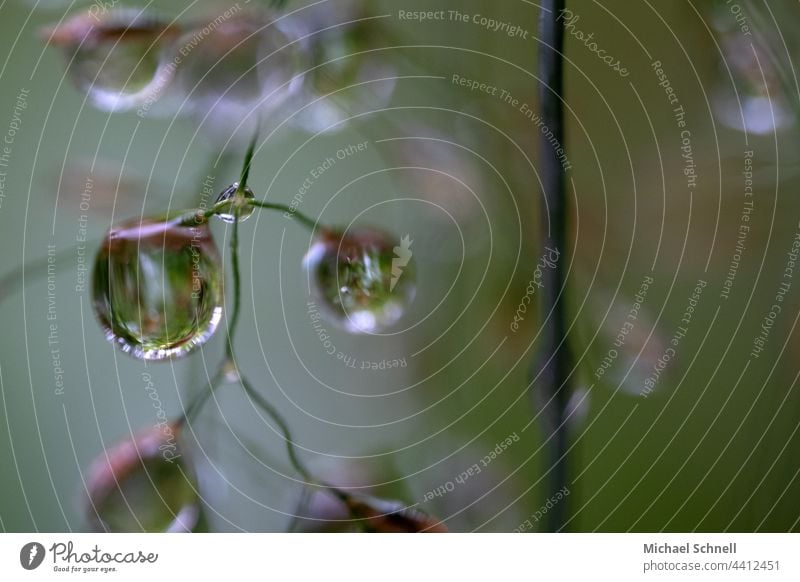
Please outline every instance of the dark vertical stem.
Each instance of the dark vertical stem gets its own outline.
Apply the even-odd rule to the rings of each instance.
[[[567,448],[568,438],[565,416],[568,394],[567,384],[570,367],[570,357],[565,335],[566,307],[563,293],[567,219],[566,198],[566,178],[564,168],[553,144],[564,145],[563,68],[563,27],[557,19],[565,4],[565,0],[543,0],[539,26],[540,38],[539,52],[540,100],[541,116],[545,125],[552,133],[542,131],[540,143],[540,168],[544,190],[542,201],[542,235],[540,253],[548,253],[547,248],[557,250],[560,255],[553,268],[542,269],[542,286],[540,290],[541,326],[540,342],[531,370],[532,378],[538,378],[533,390],[542,391],[534,401],[547,403],[542,415],[546,436],[549,440],[549,477],[547,493],[549,499],[567,484],[568,476]],[[562,498],[547,514],[547,531],[559,531],[564,524],[567,513],[566,500]]]

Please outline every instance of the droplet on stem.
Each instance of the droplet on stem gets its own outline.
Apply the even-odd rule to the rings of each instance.
[[[156,360],[184,356],[205,343],[213,334],[221,320],[224,275],[217,249],[207,222],[198,220],[190,225],[179,219],[136,219],[121,224],[111,229],[102,243],[95,261],[93,276],[93,296],[95,312],[109,340],[117,344],[123,351],[141,359]]]
[[[385,233],[375,229],[362,227],[344,233],[332,230],[321,231],[304,257],[304,266],[311,279],[313,293],[330,319],[352,333],[376,333],[394,324],[402,317],[415,295],[415,281],[411,246],[414,242],[407,236],[401,241],[394,241]]]
[[[215,204],[222,210],[214,215],[226,223],[231,224],[235,222],[237,216],[240,223],[248,219],[253,213],[255,208],[248,202],[256,197],[250,188],[246,186],[240,190],[238,181],[223,191],[218,197]]]

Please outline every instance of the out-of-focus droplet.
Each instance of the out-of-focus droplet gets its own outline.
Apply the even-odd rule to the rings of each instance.
[[[614,305],[602,324],[594,324],[594,328],[599,325],[600,331],[597,336],[597,344],[601,351],[595,355],[592,381],[598,381],[612,390],[639,397],[659,391],[664,383],[664,379],[651,386],[656,369],[669,344],[655,325],[655,321],[646,304],[650,290],[643,282],[637,294],[632,297],[618,296]],[[603,315],[612,299],[611,293],[604,293],[593,302],[592,313]]]
[[[348,496],[346,504],[353,515],[362,519],[367,530],[380,533],[444,533],[449,530],[442,522],[418,510],[406,506],[403,502],[363,496]]]
[[[502,184],[489,184],[487,179],[481,172],[477,163],[481,159],[469,150],[479,150],[474,144],[449,136],[431,127],[403,120],[402,125],[412,137],[385,142],[383,150],[393,165],[403,168],[400,178],[409,188],[418,191],[420,195],[445,211],[441,217],[443,224],[450,224],[454,221],[460,225],[471,223],[483,217],[478,193],[503,188]],[[482,245],[467,245],[469,250]]]
[[[722,123],[729,128],[747,132],[752,134],[765,135],[773,133],[793,124],[795,120],[795,116],[780,97],[771,98],[764,94],[739,94],[738,99],[733,89],[726,91],[718,91],[714,94],[713,101],[717,118]]]
[[[243,222],[249,218],[253,213],[255,208],[248,202],[256,197],[249,187],[244,187],[237,197],[237,191],[239,191],[239,183],[236,182],[220,193],[215,204],[220,205],[221,211],[214,216],[225,222],[231,224],[235,222],[238,215],[238,221]],[[221,203],[225,203],[223,207]]]
[[[386,42],[386,30],[379,19],[369,18],[373,15],[367,3],[347,1],[320,4],[299,12],[296,17],[306,32],[304,43],[314,65],[305,76],[302,102],[308,105],[291,118],[293,125],[310,133],[338,131],[346,126],[343,121],[362,112],[381,109],[386,106],[394,92],[396,71],[385,53],[376,54],[372,51]]]
[[[178,441],[180,430],[179,426],[173,423],[156,426],[144,431],[133,438],[120,442],[100,455],[94,460],[85,477],[88,499],[86,510],[89,522],[95,531],[124,532],[191,532],[201,523],[201,509],[192,471],[182,454]]]
[[[60,26],[46,30],[44,35],[51,43],[61,47],[68,61],[68,73],[73,82],[82,90],[87,92],[93,104],[98,108],[109,111],[127,110],[154,102],[173,80],[175,71],[173,45],[181,31],[176,25],[162,22],[136,9],[113,9],[97,15],[91,12],[77,15]]]
[[[566,405],[565,416],[568,427],[573,431],[578,432],[584,425],[589,412],[591,399],[589,391],[585,387],[581,386],[573,390]]]
[[[322,310],[333,321],[352,333],[377,333],[394,324],[402,317],[415,295],[415,281],[411,247],[414,242],[406,236],[400,241],[394,241],[384,232],[370,228],[357,228],[345,233],[329,230],[322,231],[314,241],[304,259],[304,266],[310,277],[314,296],[321,304]]]
[[[716,86],[712,94],[713,113],[722,124],[732,129],[759,135],[765,135],[787,128],[795,123],[797,117],[786,97],[787,89],[794,91],[794,85],[787,87],[780,69],[786,65],[781,62],[780,54],[787,52],[783,45],[769,46],[775,40],[769,36],[772,23],[763,23],[757,27],[748,26],[747,34],[741,27],[749,21],[737,17],[742,12],[735,12],[730,3],[716,2],[708,6],[713,27],[717,32],[722,55],[718,68]],[[755,11],[749,11],[746,17],[756,17]]]
[[[224,275],[219,256],[207,220],[177,219],[135,219],[112,228],[102,243],[95,262],[93,276],[94,309],[110,341],[116,343],[123,351],[141,359],[156,360],[184,356],[207,341],[215,331],[221,318]]]
[[[291,24],[285,20],[275,20],[268,14],[256,9],[248,9],[225,19],[218,18],[209,23],[196,27],[178,39],[177,48],[181,60],[178,78],[193,115],[205,128],[226,140],[240,128],[248,139],[252,136],[254,123],[272,113],[302,86],[305,54],[300,43],[295,42],[296,32]]]

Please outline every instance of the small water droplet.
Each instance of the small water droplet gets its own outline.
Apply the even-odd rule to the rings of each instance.
[[[215,331],[221,318],[224,274],[217,249],[207,222],[188,223],[179,218],[174,220],[156,219],[137,219],[123,223],[111,229],[102,243],[95,262],[93,276],[94,309],[110,341],[115,342],[123,351],[141,359],[158,360],[186,355],[207,341]]]
[[[238,218],[239,222],[243,222],[249,218],[253,213],[255,208],[248,202],[256,197],[249,187],[244,187],[237,196],[239,189],[238,181],[230,186],[219,195],[216,201],[217,206],[227,202],[222,208],[222,212],[215,214],[218,218],[227,223],[231,224],[235,222],[238,210]]]
[[[373,228],[358,228],[345,233],[328,230],[321,232],[311,246],[304,259],[304,266],[311,278],[313,293],[330,319],[352,333],[376,333],[394,324],[402,317],[415,295],[415,281],[410,238],[406,237],[400,242],[393,241],[387,234]]]

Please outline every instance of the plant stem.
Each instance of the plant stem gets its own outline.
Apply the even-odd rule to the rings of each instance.
[[[316,480],[298,457],[293,438],[287,422],[279,412],[257,391],[253,387],[245,377],[241,375],[240,380],[245,392],[261,409],[269,415],[278,426],[284,437],[286,445],[287,454],[294,469],[305,479],[308,484],[318,484]]]
[[[249,203],[253,206],[258,208],[275,210],[283,212],[297,218],[301,224],[309,229],[309,230],[314,231],[318,226],[316,221],[305,215],[288,205],[277,203],[273,203],[253,200]]]
[[[230,244],[232,270],[233,284],[233,303],[232,312],[227,330],[226,358],[232,362],[234,358],[233,339],[240,315],[241,305],[241,278],[238,249],[239,227],[238,213],[234,220]]]
[[[255,200],[249,200],[248,204],[256,208],[279,211],[298,219],[301,224],[313,232],[318,226],[317,221],[298,211],[289,205],[278,203],[274,203]],[[204,212],[181,216],[176,219],[176,224],[180,226],[195,226],[204,222],[217,214],[230,212],[229,202],[221,202],[213,206]]]
[[[246,152],[243,167],[240,176],[239,185],[239,189],[242,190],[247,186],[251,167],[257,143],[257,133],[251,141]]]
[[[183,415],[176,421],[176,425],[181,426],[188,421],[192,421],[200,411],[205,403],[214,391],[220,385],[224,375],[224,367],[220,366],[214,376],[208,383],[205,388],[186,408]]]
[[[309,470],[299,458],[289,426],[277,409],[254,388],[246,377],[240,373],[235,359],[234,342],[235,332],[240,318],[241,306],[241,272],[238,248],[239,244],[239,219],[243,206],[239,204],[232,204],[234,215],[230,245],[233,286],[232,310],[227,331],[227,340],[224,358],[220,363],[216,373],[203,392],[188,406],[185,413],[178,421],[179,425],[194,417],[219,385],[237,380],[249,398],[265,412],[278,426],[285,440],[287,455],[293,467],[306,482],[304,487],[310,485],[325,488],[350,508],[350,496],[338,488],[326,484],[314,478]],[[287,205],[248,200],[248,204],[258,208],[282,211],[298,218],[301,223],[313,231],[316,227],[316,222]],[[256,134],[248,147],[235,196],[243,196],[247,185],[257,140]],[[229,212],[230,205],[225,201],[202,213],[177,219],[178,224],[186,226],[195,225],[222,211]],[[302,499],[306,499],[308,494],[304,491]],[[292,524],[292,530],[296,525],[296,519]]]
[[[233,285],[233,303],[232,312],[227,330],[226,359],[238,370],[234,358],[233,340],[241,311],[241,274],[238,247],[239,241],[239,219],[242,208],[239,204],[233,204],[234,217],[230,245]],[[247,186],[251,167],[257,143],[258,134],[255,134],[252,139],[246,152],[236,196],[242,196]],[[223,362],[222,367],[226,364]]]
[[[565,422],[570,368],[570,356],[565,332],[566,304],[563,294],[567,221],[566,202],[566,175],[553,143],[560,144],[564,149],[563,62],[563,28],[556,18],[565,6],[565,0],[543,0],[539,25],[540,41],[539,48],[540,104],[543,122],[550,132],[546,138],[543,132],[540,142],[540,162],[544,194],[542,198],[542,225],[541,252],[548,248],[558,250],[559,258],[554,268],[542,269],[541,318],[541,339],[531,370],[531,379],[538,377],[537,386],[530,389],[542,391],[542,397],[536,400],[548,403],[543,413],[546,435],[550,440],[549,468],[550,476],[547,497],[551,497],[568,483],[568,434]],[[563,499],[548,512],[546,525],[547,531],[559,531],[564,524],[567,513],[566,503]]]

